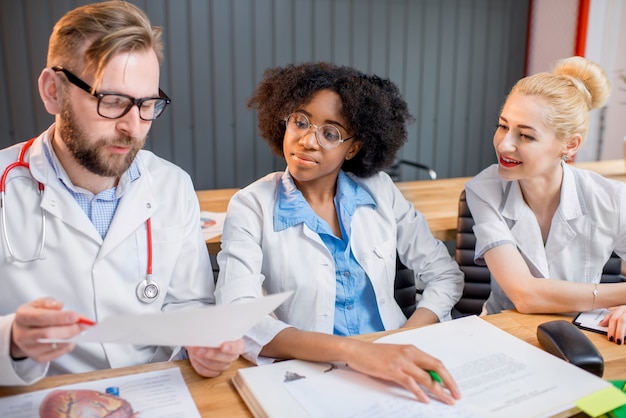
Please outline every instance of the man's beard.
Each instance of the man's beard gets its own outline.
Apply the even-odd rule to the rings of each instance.
[[[107,177],[119,177],[128,170],[139,150],[143,147],[146,138],[139,139],[126,136],[120,136],[112,138],[103,138],[93,139],[89,137],[85,130],[81,128],[74,117],[69,104],[64,101],[61,115],[63,122],[60,128],[59,132],[63,141],[77,162],[91,172],[100,176]],[[114,154],[107,156],[105,153],[105,148],[112,145],[126,147],[131,147],[127,153],[122,155]]]

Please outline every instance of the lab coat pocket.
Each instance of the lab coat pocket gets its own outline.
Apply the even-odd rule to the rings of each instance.
[[[395,273],[396,253],[396,243],[395,239],[389,239],[376,245],[369,252],[361,251],[354,251],[356,257],[359,262],[368,275],[373,284],[376,281],[384,280],[389,277],[394,277]]]
[[[153,225],[152,236],[152,244],[153,248],[152,252],[153,266],[153,278],[158,281],[168,280],[172,276],[178,260],[180,259],[181,251],[184,251],[184,227],[165,227],[155,228]],[[178,267],[184,268],[182,265]]]

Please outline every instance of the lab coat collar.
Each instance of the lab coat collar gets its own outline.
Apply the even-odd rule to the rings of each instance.
[[[70,227],[92,239],[97,242],[103,242],[96,229],[80,207],[75,201],[58,179],[54,170],[45,155],[43,140],[49,141],[54,130],[54,124],[48,130],[41,135],[32,145],[26,156],[27,161],[29,161],[31,174],[34,179],[44,184],[44,190],[41,199],[40,206],[46,212],[46,216],[52,216],[59,219]]]
[[[54,125],[44,133],[33,143],[27,157],[31,165],[31,175],[38,181],[42,182],[45,187],[40,206],[51,216],[57,217],[70,227],[88,236],[95,241],[102,244],[99,257],[105,256],[122,241],[137,230],[154,213],[158,206],[155,196],[152,191],[153,181],[149,172],[142,159],[142,150],[137,155],[136,160],[141,176],[135,181],[131,182],[126,193],[119,203],[117,210],[106,236],[104,242],[91,222],[79,206],[59,181],[53,168],[48,162],[43,149],[43,140],[44,136],[48,137],[53,132]]]
[[[584,201],[577,181],[575,171],[563,162],[563,179],[561,187],[560,203],[553,218],[547,242],[544,246],[540,228],[534,214],[525,202],[518,181],[508,182],[503,182],[504,191],[501,206],[501,213],[507,222],[522,254],[540,273],[544,277],[550,277],[548,265],[552,259],[566,248],[575,239],[578,234],[585,233],[589,221]]]

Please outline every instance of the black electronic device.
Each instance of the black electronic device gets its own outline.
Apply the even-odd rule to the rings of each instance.
[[[548,352],[583,369],[600,377],[602,377],[604,369],[604,362],[601,354],[595,346],[583,332],[570,322],[565,320],[555,320],[539,325],[537,329],[537,338],[541,346]]]

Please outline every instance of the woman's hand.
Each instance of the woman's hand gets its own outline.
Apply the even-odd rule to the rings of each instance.
[[[240,339],[235,341],[225,342],[216,348],[206,347],[186,347],[191,364],[196,372],[200,375],[206,377],[215,377],[220,375],[223,371],[227,370],[232,362],[238,359],[239,355],[244,351],[245,345],[243,340]]]
[[[626,305],[622,305],[610,308],[609,309],[609,313],[600,321],[599,325],[608,327],[607,336],[610,341],[620,345],[626,343]]]
[[[51,338],[67,339],[77,335],[89,326],[78,323],[80,317],[78,313],[70,311],[62,311],[63,303],[52,298],[41,298],[20,306],[16,311],[14,320],[11,329],[11,343],[10,354],[12,358],[18,359],[27,357],[41,363],[49,362],[72,351],[76,345],[69,343],[40,343],[38,339]]]
[[[348,365],[355,370],[368,375],[396,383],[413,393],[421,401],[427,403],[429,399],[424,389],[428,390],[439,400],[450,405],[462,396],[456,383],[441,361],[411,345],[384,344],[364,342],[346,338],[345,341],[349,355]],[[441,377],[442,383],[437,382],[428,371],[434,372]]]

